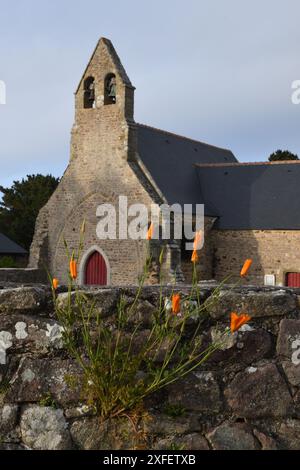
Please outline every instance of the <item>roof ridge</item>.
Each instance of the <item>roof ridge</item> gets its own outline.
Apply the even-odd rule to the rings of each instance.
[[[169,135],[183,139],[200,144],[221,150],[227,151],[232,153],[232,152],[229,148],[225,148],[214,145],[198,140],[188,137],[169,131],[168,131],[141,123],[136,123],[137,126],[146,128],[161,132]]]
[[[270,161],[263,162],[265,161],[259,162],[232,162],[212,163],[194,163],[194,166],[201,167],[214,167],[235,166],[250,166],[267,165],[271,165],[296,164],[300,164],[300,160],[288,160],[284,161],[276,161],[268,162]]]

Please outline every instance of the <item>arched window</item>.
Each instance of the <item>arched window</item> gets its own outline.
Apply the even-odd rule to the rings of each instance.
[[[116,78],[115,74],[111,73],[110,73],[105,77],[104,86],[104,103],[105,105],[109,104],[113,104],[116,103]]]
[[[89,77],[85,79],[84,84],[84,108],[94,108],[95,106],[95,82],[93,77]]]

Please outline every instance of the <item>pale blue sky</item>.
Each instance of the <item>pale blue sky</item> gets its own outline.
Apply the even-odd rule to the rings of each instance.
[[[138,0],[90,0],[86,2],[75,0],[0,0],[0,80],[5,80],[7,87],[7,105],[0,105],[0,157],[1,163],[0,184],[6,185],[28,173],[50,173],[60,176],[68,163],[70,134],[73,118],[73,93],[99,37],[104,36],[111,39],[136,90],[135,120],[231,149],[241,161],[253,161],[266,160],[269,154],[278,148],[288,149],[300,155],[300,107],[291,103],[291,82],[300,78],[300,0],[206,0]]]

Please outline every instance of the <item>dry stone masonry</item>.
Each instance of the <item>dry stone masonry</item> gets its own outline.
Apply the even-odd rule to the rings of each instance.
[[[200,333],[204,344],[217,339],[229,322],[229,314],[232,310],[246,311],[253,319],[230,338],[203,366],[176,383],[146,400],[143,414],[133,431],[133,424],[126,418],[101,422],[89,404],[85,402],[79,385],[82,371],[64,349],[61,327],[55,318],[50,290],[44,286],[8,287],[3,284],[0,288],[0,449],[128,449],[133,448],[166,449],[296,449],[300,449],[300,312],[298,291],[280,288],[239,287],[230,292],[228,285],[221,291],[219,303],[209,308]],[[96,308],[113,323],[119,296],[125,293],[129,301],[134,297],[135,288],[117,287],[86,290],[86,295],[96,300]],[[149,286],[144,288],[137,310],[137,319],[143,319],[143,327],[146,331],[159,296],[159,287]],[[201,297],[203,301],[211,295],[212,285],[204,282],[201,286]],[[62,291],[58,294],[60,303],[66,302],[66,293]],[[172,288],[164,287],[164,296],[169,295]],[[198,318],[191,319],[191,328],[195,328]],[[143,340],[143,329],[139,339]],[[181,287],[183,293],[188,287]]]

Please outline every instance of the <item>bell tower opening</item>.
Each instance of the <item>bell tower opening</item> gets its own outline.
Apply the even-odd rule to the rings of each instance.
[[[117,103],[116,102],[116,78],[115,74],[111,73],[110,73],[106,75],[104,82],[104,105],[113,104]]]
[[[95,82],[94,77],[90,76],[84,80],[84,108],[95,108]]]

